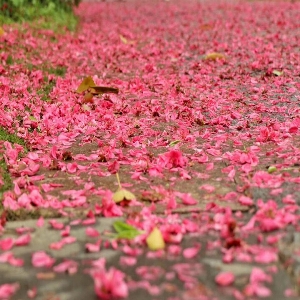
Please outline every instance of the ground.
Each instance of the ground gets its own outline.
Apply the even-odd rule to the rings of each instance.
[[[75,10],[81,20],[77,31],[52,31],[29,26],[4,25],[0,38],[0,124],[3,129],[1,146],[2,186],[0,254],[0,299],[111,299],[116,298],[139,299],[299,299],[300,225],[299,103],[300,73],[300,2],[262,1],[133,1],[84,2]],[[118,88],[119,94],[105,94],[91,97],[90,91],[76,92],[82,80],[90,75],[97,86]]]

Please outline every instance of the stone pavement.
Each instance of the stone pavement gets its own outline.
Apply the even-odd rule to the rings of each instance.
[[[0,239],[0,296],[5,299],[77,300],[97,298],[92,274],[94,270],[105,270],[102,280],[109,288],[96,290],[105,294],[102,299],[113,299],[113,290],[118,288],[120,276],[106,277],[110,270],[121,270],[129,292],[128,299],[206,300],[223,299],[251,300],[258,299],[299,299],[300,263],[299,183],[300,179],[299,103],[300,97],[299,34],[300,6],[296,3],[213,1],[134,1],[83,3],[78,10],[82,20],[80,32],[57,37],[49,31],[36,33],[9,31],[5,50],[30,53],[52,63],[67,70],[64,79],[55,77],[56,83],[47,100],[32,104],[30,96],[23,116],[10,99],[11,93],[15,98],[18,88],[10,90],[10,79],[18,75],[16,65],[12,65],[0,91],[7,93],[3,116],[9,115],[8,122],[19,122],[16,126],[33,148],[22,157],[13,144],[3,147],[14,182],[14,189],[4,194],[0,215],[4,229]],[[91,75],[97,83],[118,86],[121,94],[95,99],[94,103],[84,102],[83,96],[74,93],[83,77]],[[115,239],[113,226],[116,220],[127,222],[144,232],[132,240]],[[161,231],[167,247],[157,251],[149,251],[145,239],[155,224]],[[135,194],[137,200],[115,203],[112,196],[118,187],[116,172],[120,175],[122,186]],[[28,84],[35,82],[34,90],[40,87],[39,73],[26,70],[19,76]],[[23,37],[27,47],[16,48]],[[27,90],[17,95],[22,101]],[[53,52],[48,41],[54,42]],[[5,213],[8,221],[4,224]]]
[[[273,281],[266,284],[272,291],[272,296],[264,298],[273,300],[290,299],[299,299],[299,297],[285,296],[285,290],[295,288],[295,283],[292,279],[296,274],[299,278],[299,259],[296,258],[294,263],[288,263],[292,258],[292,249],[299,249],[300,243],[300,233],[290,233],[290,238],[280,243],[280,261],[264,265],[259,264],[234,262],[229,264],[222,262],[222,257],[215,251],[205,250],[209,240],[214,240],[213,237],[205,236],[184,237],[183,247],[191,246],[196,243],[201,245],[201,251],[191,259],[186,259],[181,255],[175,256],[164,254],[158,258],[146,256],[150,253],[145,248],[134,266],[125,266],[121,264],[122,251],[104,247],[100,252],[85,252],[85,244],[96,239],[86,237],[85,230],[89,225],[72,225],[70,235],[76,238],[76,242],[65,246],[59,250],[53,250],[48,246],[62,239],[60,231],[52,228],[46,223],[41,227],[37,227],[35,220],[21,221],[9,222],[4,238],[17,236],[15,230],[20,227],[30,231],[32,239],[29,245],[23,246],[16,246],[9,251],[16,257],[24,260],[24,266],[17,267],[4,263],[0,264],[1,283],[20,283],[20,288],[12,299],[30,299],[26,294],[37,287],[37,296],[33,299],[53,300],[96,299],[92,279],[84,270],[90,269],[90,261],[105,257],[108,266],[114,266],[126,273],[127,280],[132,282],[141,280],[137,271],[144,267],[148,267],[149,277],[149,285],[145,284],[131,289],[129,299],[235,299],[232,295],[232,287],[219,287],[214,281],[215,276],[221,271],[230,271],[236,276],[235,287],[242,287],[247,283],[251,272],[255,266],[267,270],[279,269],[272,275]],[[51,268],[44,267],[38,268],[33,267],[31,263],[32,252],[45,251],[55,259],[55,266],[66,260],[72,260],[78,263],[78,271],[73,273],[68,271],[62,272],[56,272]],[[94,228],[98,230],[101,234],[106,231],[110,231],[114,218],[97,218]],[[197,284],[191,289],[184,289],[184,276],[197,279]],[[68,219],[55,219],[61,223],[68,223]],[[175,268],[185,263],[185,268]],[[287,270],[295,275],[288,274]]]

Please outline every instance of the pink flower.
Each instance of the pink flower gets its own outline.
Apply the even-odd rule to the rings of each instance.
[[[14,240],[11,238],[8,238],[0,240],[0,248],[2,251],[6,251],[11,249],[14,245]]]
[[[279,175],[275,175],[267,173],[269,172],[263,171],[258,171],[253,175],[252,179],[253,181],[258,187],[263,188],[279,188],[281,185],[283,181],[282,177]]]
[[[167,168],[169,168],[183,167],[187,164],[188,160],[179,150],[172,150],[170,151],[165,153],[159,156],[159,164]]]
[[[268,264],[274,262],[276,262],[278,260],[278,256],[276,252],[268,250],[262,250],[261,252],[256,255],[254,260],[258,263],[263,263]]]
[[[272,294],[271,293],[270,289],[264,286],[263,287],[263,282],[271,282],[272,280],[271,276],[266,274],[262,269],[255,267],[252,270],[250,277],[250,283],[245,287],[244,291],[245,295],[249,296],[268,297]]]
[[[137,263],[137,259],[136,257],[128,256],[121,256],[120,259],[120,264],[124,266],[132,266],[136,264]]]
[[[208,184],[204,184],[200,186],[199,189],[205,190],[205,191],[210,193],[214,191],[215,189],[216,188],[212,185]]]
[[[235,278],[234,274],[230,272],[220,272],[215,278],[215,282],[221,286],[226,286],[230,285],[234,282]]]
[[[96,244],[91,243],[87,243],[85,244],[85,248],[87,251],[88,252],[99,252],[100,250],[101,241],[100,240],[95,243]]]
[[[15,240],[15,245],[18,246],[24,246],[29,244],[31,240],[31,238],[30,234],[25,234],[19,237]]]
[[[78,168],[77,163],[68,163],[66,167],[67,167],[67,169],[68,173],[72,174],[76,173],[77,169]]]
[[[183,204],[188,205],[195,205],[199,202],[197,200],[192,197],[190,193],[183,193],[181,196],[182,202]]]
[[[248,206],[252,206],[253,204],[253,200],[250,198],[246,196],[242,195],[238,200],[240,204]]]
[[[38,227],[42,227],[44,224],[44,219],[42,216],[40,217],[39,218],[36,223],[36,224]]]
[[[112,198],[112,194],[110,191],[106,191],[105,194],[102,199],[102,208],[101,206],[102,214],[106,217],[111,217],[122,216],[123,214],[122,209],[114,202]]]
[[[65,261],[53,267],[53,271],[58,273],[62,273],[67,272],[69,274],[73,274],[77,272],[78,264],[76,261],[70,260],[65,260]]]
[[[184,249],[183,252],[183,256],[188,259],[196,257],[199,252],[199,246],[195,246],[197,247],[192,247]]]
[[[112,267],[107,272],[105,269],[99,270],[92,270],[90,273],[94,281],[95,292],[99,299],[125,298],[128,297],[128,289],[127,285],[124,280],[125,274],[118,270]]]
[[[271,282],[272,280],[271,276],[267,275],[262,269],[255,267],[252,270],[250,277],[250,283],[257,283],[267,281],[267,282]]]
[[[10,297],[14,295],[19,288],[19,284],[17,283],[14,283],[10,284],[6,284],[0,285],[0,299],[4,299],[5,300],[9,299]]]
[[[60,230],[64,228],[64,224],[60,222],[56,221],[58,220],[53,219],[49,221],[49,223],[52,227],[52,228]]]
[[[7,263],[13,266],[23,266],[24,262],[22,259],[14,257],[14,256],[12,252],[5,252],[1,254],[0,255],[0,263]]]
[[[100,235],[99,231],[94,228],[90,227],[88,227],[85,232],[87,236],[92,237],[98,237]]]
[[[268,288],[260,284],[255,284],[249,284],[245,287],[244,292],[245,295],[250,296],[267,297],[271,296],[271,290]]]
[[[55,260],[56,259],[54,259],[48,255],[43,251],[39,251],[34,253],[33,252],[32,259],[32,265],[35,267],[39,267],[37,268],[44,267],[50,267],[54,264]]]

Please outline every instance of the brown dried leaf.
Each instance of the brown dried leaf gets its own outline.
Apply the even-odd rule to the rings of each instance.
[[[41,272],[36,274],[36,278],[39,279],[47,280],[55,278],[56,274],[53,272]]]
[[[215,60],[213,61],[220,59],[224,59],[227,57],[224,54],[216,52],[211,52],[213,53],[209,53],[204,56],[204,60]]]
[[[106,93],[113,93],[118,94],[119,90],[118,88],[109,87],[103,86],[91,86],[89,90],[91,94],[96,95],[100,95]]]

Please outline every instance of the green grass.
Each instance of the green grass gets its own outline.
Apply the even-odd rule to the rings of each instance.
[[[41,100],[46,101],[50,100],[49,99],[49,95],[51,92],[56,83],[56,81],[54,80],[51,81],[45,84],[38,90],[37,89],[37,93],[41,98]]]
[[[75,31],[77,27],[78,19],[74,14],[71,7],[72,6],[64,5],[65,1],[60,2],[56,0],[41,3],[37,0],[32,3],[27,3],[27,0],[15,0],[13,1],[9,0],[8,2],[11,7],[4,10],[0,11],[0,26],[4,24],[21,23],[28,23],[35,28],[42,29],[51,29],[57,32],[63,32],[66,28],[71,31]]]
[[[7,166],[3,157],[0,152],[0,172],[4,185],[0,187],[0,200],[2,197],[3,193],[7,190],[12,188],[13,184]],[[8,132],[0,126],[0,140],[4,141],[8,141],[11,143],[15,144],[15,143],[23,146],[25,151],[27,151],[26,146],[24,140],[23,140],[15,135]]]
[[[11,55],[9,55],[6,60],[6,64],[8,65],[12,65],[13,63],[13,59]]]
[[[12,188],[13,184],[12,185],[12,180],[8,171],[7,166],[5,162],[3,157],[0,154],[0,171],[1,177],[3,181],[4,184],[0,187],[0,199],[2,198],[3,192],[5,192],[7,190]]]
[[[4,129],[5,128],[0,127],[0,140],[5,141],[9,141],[11,143],[15,143],[21,145],[25,148],[26,148],[26,146],[24,140],[20,138],[14,134],[10,133]]]
[[[47,70],[49,74],[53,74],[58,76],[63,77],[65,76],[67,70],[66,67],[57,67],[55,68],[51,67]]]
[[[20,28],[22,30],[26,30],[27,25],[33,29],[34,34],[41,34],[39,30],[42,29],[51,29],[57,34],[64,34],[65,30],[76,31],[78,20],[69,4],[72,3],[72,5],[78,4],[79,0],[6,0],[3,2],[0,0],[0,26],[11,24],[14,27]],[[11,53],[6,60],[6,64],[10,66],[16,63],[21,64],[28,70],[41,70],[44,75],[44,81],[37,92],[43,101],[49,101],[49,95],[56,84],[56,80],[54,79],[49,80],[49,75],[52,74],[60,77],[64,77],[67,71],[67,68],[60,66],[49,66],[49,62],[45,62],[39,66],[28,63],[30,60],[30,56],[27,61],[15,61]],[[1,201],[3,193],[13,187],[13,183],[9,171],[2,154],[0,153],[0,171],[1,177],[4,183],[0,188],[0,209],[1,207]],[[0,126],[0,141],[8,141],[13,144],[19,144],[24,147],[24,151],[26,154],[27,150],[24,140],[18,137],[12,132],[10,132]],[[11,9],[3,10],[2,2],[9,5]],[[56,36],[52,37],[52,43],[56,42]],[[35,55],[39,55],[38,51]],[[23,26],[24,23],[28,24]],[[32,55],[35,53],[29,53]]]
[[[37,94],[40,96],[43,101],[48,101],[49,99],[49,95],[56,84],[56,80],[53,79],[49,81],[48,77],[46,75],[44,78],[44,82],[45,82],[42,87],[38,90],[37,89]],[[55,68],[51,67],[49,68],[42,68],[43,72],[47,74],[52,74],[57,76],[64,77],[67,70],[65,67],[57,67]]]

